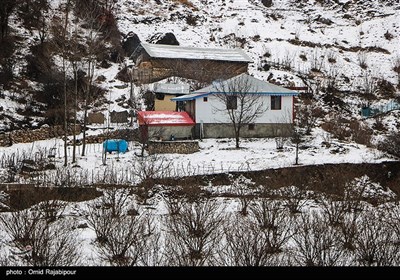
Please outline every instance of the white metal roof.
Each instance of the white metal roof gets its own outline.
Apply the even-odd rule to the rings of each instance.
[[[220,61],[247,62],[252,62],[251,58],[241,49],[200,48],[190,47],[185,47],[173,45],[153,44],[146,43],[142,42],[141,44],[144,49],[151,57],[160,58],[167,58],[190,59],[215,60]]]
[[[188,94],[190,89],[189,85],[187,84],[182,84],[164,83],[155,83],[154,86],[153,91],[157,93],[176,94]]]
[[[257,79],[245,73],[239,75],[224,81],[218,82],[214,82],[210,85],[206,87],[193,92],[192,94],[185,95],[170,99],[173,101],[180,101],[193,100],[206,95],[218,93],[236,93],[229,90],[230,89],[235,90],[235,85],[239,85],[236,90],[245,90],[239,88],[241,83],[246,83],[246,92],[242,93],[255,94],[277,96],[294,96],[298,95],[298,92],[276,85]]]

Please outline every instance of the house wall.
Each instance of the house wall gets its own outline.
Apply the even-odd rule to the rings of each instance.
[[[204,102],[202,97],[196,99],[195,113],[195,120],[199,125],[202,121],[204,124],[208,124],[215,123],[213,124],[224,123],[230,123],[225,104],[220,100],[216,97],[212,95],[207,96],[208,101]],[[283,96],[281,110],[271,110],[271,96],[263,96],[262,98],[265,108],[267,108],[263,115],[256,119],[254,123],[263,123],[267,124],[272,123],[291,123],[293,119],[293,96]]]
[[[170,140],[171,135],[174,135],[175,139],[191,139],[192,137],[192,132],[193,126],[161,126],[163,127],[157,126],[149,126],[148,129],[148,134],[150,138],[151,139],[155,139]]]
[[[196,59],[192,60],[186,59],[151,58],[144,50],[143,52],[136,61],[136,65],[140,65],[134,79],[139,83],[149,83],[161,80],[171,76],[178,76],[190,79],[194,79],[205,82],[210,82],[218,78],[226,79],[248,71],[248,62],[236,62],[226,61],[206,60]]]
[[[176,109],[176,102],[169,100],[172,98],[177,96],[171,95],[165,95],[163,100],[157,100],[159,99],[155,98],[155,111],[175,111]]]
[[[249,129],[249,125],[243,125],[240,132],[240,137],[247,138],[252,138],[275,137],[279,136],[282,137],[288,137],[291,135],[291,131],[292,125],[288,123],[275,123],[267,124],[255,124],[254,129]],[[234,138],[234,132],[232,124],[212,123],[214,124],[207,123],[203,123],[203,130],[201,137],[201,124],[196,124],[194,131],[194,138]]]

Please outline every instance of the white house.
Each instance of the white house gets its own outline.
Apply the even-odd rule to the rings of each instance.
[[[258,103],[262,104],[263,109],[261,114],[251,123],[247,123],[243,125],[240,133],[241,137],[270,137],[286,135],[290,133],[288,129],[294,121],[294,99],[298,94],[297,92],[289,89],[266,82],[255,78],[244,73],[227,80],[215,82],[209,86],[205,87],[190,94],[177,97],[171,99],[172,101],[183,102],[185,110],[193,119],[196,124],[194,132],[196,138],[211,138],[234,137],[234,132],[231,121],[228,114],[227,106],[235,106],[240,107],[234,99],[236,91],[243,91],[237,94],[255,95],[259,96]],[[226,94],[233,97],[231,105],[227,105],[226,101],[221,99],[221,94]],[[240,85],[244,83],[246,84],[244,92]],[[236,107],[235,110],[240,110]]]

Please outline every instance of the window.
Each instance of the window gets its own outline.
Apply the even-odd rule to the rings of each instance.
[[[252,124],[248,124],[248,130],[255,130],[255,125],[253,122]]]
[[[203,102],[208,102],[208,97],[203,97]]]
[[[233,109],[231,110],[237,109],[237,97],[235,96],[227,96],[226,105],[227,105],[227,109]]]
[[[156,93],[155,96],[157,100],[164,100],[165,94],[163,93]]]
[[[281,100],[282,96],[271,96],[271,109],[274,110],[281,110],[281,102],[282,104]]]

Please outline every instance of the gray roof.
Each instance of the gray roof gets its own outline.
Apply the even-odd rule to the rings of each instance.
[[[257,79],[243,72],[242,74],[221,82],[215,81],[210,85],[204,88],[195,91],[191,94],[186,95],[170,99],[173,101],[180,101],[193,100],[205,96],[212,94],[219,93],[234,93],[235,87],[240,91],[245,89],[240,89],[240,85],[236,86],[239,82],[246,83],[246,88],[244,93],[249,94],[255,94],[277,96],[295,96],[299,94],[295,91],[276,85]]]
[[[233,49],[211,48],[206,48],[184,47],[173,45],[151,44],[142,42],[141,45],[145,50],[151,57],[160,58],[192,59],[212,60],[223,61],[246,62],[252,62],[251,58],[241,49]]]
[[[189,93],[190,88],[188,84],[182,84],[162,83],[155,83],[154,86],[153,91],[156,93],[176,94],[180,94],[180,95]]]

